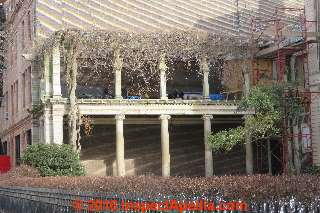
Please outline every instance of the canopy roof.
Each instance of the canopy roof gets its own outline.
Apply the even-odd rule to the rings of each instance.
[[[203,30],[209,32],[220,33],[224,32],[233,35],[250,35],[251,17],[270,18],[274,17],[275,10],[279,7],[288,7],[303,8],[304,4],[303,0],[160,0],[75,0],[56,1],[42,0],[38,0],[36,8],[39,22],[40,31],[39,36],[46,37],[58,30],[70,28],[75,28],[83,30],[90,30],[94,29],[98,30],[119,31],[132,32],[184,30]],[[280,16],[285,17],[289,17],[293,15],[288,10],[287,13],[281,13]]]

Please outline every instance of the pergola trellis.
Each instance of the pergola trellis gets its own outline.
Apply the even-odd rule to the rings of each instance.
[[[45,105],[43,117],[45,123],[50,123],[50,117],[54,130],[63,134],[63,115],[68,112],[68,123],[69,141],[76,149],[80,149],[79,138],[80,140],[81,111],[90,109],[94,111],[96,102],[88,103],[77,99],[76,94],[77,82],[87,84],[91,82],[100,83],[109,88],[114,81],[115,100],[109,100],[110,111],[104,110],[103,114],[115,114],[117,134],[116,140],[117,148],[117,174],[121,176],[125,174],[124,161],[124,149],[123,122],[126,110],[118,110],[127,107],[141,114],[142,107],[146,106],[146,114],[154,114],[159,113],[161,122],[162,164],[162,176],[170,176],[169,138],[168,125],[170,114],[188,113],[202,114],[204,121],[206,150],[205,154],[206,164],[206,176],[212,175],[212,153],[210,148],[207,144],[207,137],[211,132],[211,126],[210,122],[213,113],[232,114],[246,114],[246,112],[238,112],[235,103],[231,106],[221,104],[209,103],[209,79],[210,67],[218,63],[210,63],[229,57],[239,57],[245,59],[249,57],[249,49],[247,43],[238,38],[224,34],[215,34],[199,31],[184,31],[141,33],[67,30],[57,32],[35,49],[33,54],[34,68],[38,68],[41,80],[40,85],[42,91],[39,97]],[[178,103],[171,103],[167,97],[166,81],[174,70],[168,68],[178,60],[183,61],[194,60],[199,62],[199,70],[193,70],[203,77],[203,100],[196,103],[185,101]],[[141,92],[159,91],[160,99],[154,102],[145,104],[137,100],[134,104],[123,100],[121,92],[122,75],[130,79],[134,90]],[[62,143],[64,137],[56,133],[48,133],[44,124],[45,141],[52,140],[57,143]],[[67,99],[63,99],[61,95],[61,80],[66,82],[68,91]],[[243,65],[244,80],[249,81],[249,72],[248,65]],[[176,109],[169,113],[168,106],[172,106]],[[105,101],[99,102],[108,107]],[[160,110],[161,106],[167,110]],[[65,74],[61,79],[61,73]],[[45,107],[51,104],[51,108]]]

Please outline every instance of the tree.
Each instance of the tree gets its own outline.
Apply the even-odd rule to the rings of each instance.
[[[248,116],[245,125],[232,129],[220,131],[209,136],[209,141],[213,151],[229,151],[237,145],[245,142],[246,135],[250,133],[253,141],[256,141],[264,139],[269,139],[273,136],[278,136],[282,133],[286,132],[288,126],[291,133],[292,128],[300,122],[300,115],[304,112],[303,104],[300,98],[293,95],[293,90],[282,85],[273,85],[271,86],[257,86],[251,89],[249,94],[247,97],[243,97],[239,105],[239,110],[249,111],[253,111],[254,113]],[[289,155],[288,159],[289,167],[289,172],[293,173],[295,171],[300,174],[301,163],[297,159],[295,156],[295,161],[294,163],[292,153],[296,156],[299,156],[299,146],[292,146],[294,140],[290,140],[288,146],[288,151]]]

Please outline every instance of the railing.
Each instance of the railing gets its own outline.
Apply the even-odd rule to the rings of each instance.
[[[99,193],[77,192],[70,192],[62,190],[34,188],[12,187],[0,187],[0,212],[3,211],[6,213],[53,213],[93,212],[165,212],[161,210],[147,210],[143,203],[161,203],[167,201],[171,202],[173,200],[180,202],[184,201],[185,196],[177,197],[162,197],[162,196],[151,198],[139,198],[120,195],[114,195]],[[133,205],[130,210],[129,203],[141,203],[140,207]],[[193,200],[207,199],[202,197],[194,197]],[[97,206],[98,201],[102,201],[102,205]],[[169,212],[182,212],[177,209]],[[215,197],[218,198],[213,202],[218,202],[219,197]],[[193,211],[182,211],[185,212],[195,212]],[[241,211],[231,211],[236,213]],[[134,211],[134,209],[139,209],[138,211]],[[200,211],[204,213],[209,211]],[[101,211],[97,209],[103,209]]]
[[[192,202],[205,201],[203,200],[212,201],[217,204],[223,201],[222,196],[209,197],[201,196],[195,196],[189,197],[182,195],[174,197],[172,196],[163,196],[143,198],[137,198],[133,196],[113,195],[102,193],[74,192],[70,192],[63,190],[34,188],[12,187],[0,187],[0,212],[11,213],[53,213],[94,212],[166,212],[164,211],[143,209],[140,205],[140,211],[126,210],[123,205],[126,205],[126,203],[135,202],[141,203],[146,202],[160,203],[166,200],[173,200],[177,201],[179,207],[179,202],[190,201]],[[289,199],[270,200],[258,203],[252,202],[247,205],[246,212],[255,212],[276,213],[281,212],[285,213],[294,212],[304,212],[302,213],[320,212],[320,200],[315,198],[314,201],[310,201],[308,206],[299,202],[295,198]],[[200,210],[193,210],[181,211],[177,210],[173,211],[171,210],[168,212],[211,212],[213,211],[203,210],[199,211]],[[242,210],[234,210],[232,211],[227,210],[223,211],[214,211],[217,212],[230,213],[245,212]],[[95,211],[100,208],[105,210]],[[107,201],[99,204],[99,201]],[[198,208],[200,205],[198,202]]]

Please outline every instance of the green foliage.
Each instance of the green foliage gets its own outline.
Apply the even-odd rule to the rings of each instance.
[[[256,113],[253,115],[248,115],[244,126],[241,126],[234,129],[226,130],[214,134],[209,137],[209,142],[214,151],[222,150],[227,151],[231,150],[236,145],[245,141],[246,134],[250,136],[253,140],[257,140],[277,135],[280,133],[282,119],[285,117],[294,121],[298,121],[299,115],[304,111],[303,105],[300,98],[294,96],[292,90],[285,90],[284,85],[274,85],[270,86],[257,86],[250,90],[250,94],[242,99],[239,105],[239,110],[245,111],[248,110],[252,110]]]
[[[209,136],[209,140],[211,144],[213,151],[218,151],[220,150],[229,151],[236,145],[241,141],[244,139],[245,135],[244,127],[239,127],[237,128],[236,128],[228,130],[224,130],[217,133]]]
[[[254,109],[257,114],[267,114],[271,112],[283,113],[281,107],[283,104],[283,92],[284,90],[282,86],[274,85],[272,86],[257,86],[251,89],[251,90],[248,97],[244,97],[241,101],[239,107],[240,110]]]
[[[247,116],[247,117],[244,130],[245,132],[250,133],[251,137],[256,138],[266,138],[274,135],[278,135],[280,132],[280,130],[277,124],[280,120],[281,118],[279,113],[275,112],[274,112],[267,114],[257,114],[254,116]]]
[[[320,175],[320,167],[318,166],[312,166],[305,168],[303,171],[303,173],[313,175]]]
[[[33,119],[37,119],[41,117],[43,115],[44,109],[44,105],[45,104],[41,103],[37,105],[33,105],[31,110],[27,109],[28,113],[31,114]]]
[[[284,114],[286,117],[294,122],[297,122],[298,119],[301,114],[302,113],[304,112],[303,101],[298,97],[296,97],[296,95],[292,89],[289,89],[285,98],[285,102],[283,107],[284,109]]]
[[[72,149],[72,146],[68,145],[39,144],[34,145],[28,146],[23,155],[22,160],[23,164],[29,165],[33,167],[38,169],[42,177],[43,176],[84,176],[84,169],[80,162],[79,154]]]

